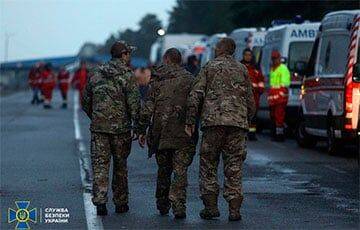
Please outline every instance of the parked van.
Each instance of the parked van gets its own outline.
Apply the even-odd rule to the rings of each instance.
[[[282,62],[286,64],[291,73],[291,84],[289,88],[289,97],[286,112],[286,124],[291,127],[296,127],[300,102],[300,91],[302,80],[307,63],[310,56],[315,39],[319,29],[320,23],[311,23],[306,21],[300,24],[292,23],[281,25],[277,25],[270,28],[268,30],[265,37],[265,43],[262,49],[261,59],[260,63],[261,69],[265,78],[265,88],[269,89],[269,78],[271,63],[271,52],[274,50],[278,50],[282,56]],[[268,123],[270,119],[268,102],[267,101],[267,89],[265,92],[260,98],[260,105],[258,113],[258,117],[260,125]]]
[[[300,122],[297,131],[297,140],[299,145],[303,147],[309,147],[314,146],[319,138],[326,138],[328,146],[328,151],[330,154],[335,153],[346,143],[356,143],[359,149],[359,120],[360,98],[360,65],[359,60],[360,14],[360,10],[352,11],[338,11],[327,14],[322,20],[319,35],[316,40],[302,87],[300,117]]]
[[[248,47],[248,38],[250,34],[255,32],[258,30],[255,28],[240,28],[232,31],[229,36],[231,38],[235,40],[236,46],[235,54],[234,55],[237,60],[241,60],[242,58],[242,53],[244,49]]]
[[[157,64],[161,62],[162,56],[168,48],[177,48],[182,54],[186,54],[191,53],[191,46],[197,41],[206,38],[206,35],[198,34],[179,33],[181,34],[167,34],[158,38],[152,45],[151,47],[150,54],[150,60],[152,64]]]
[[[246,37],[247,47],[251,49],[252,49],[256,64],[259,64],[261,52],[261,50],[265,43],[265,37],[267,32],[266,32],[265,28],[261,28],[255,32],[251,32],[249,33],[247,39]],[[241,59],[242,59],[242,52],[237,56],[241,56],[240,60]]]
[[[216,33],[218,34],[211,35],[208,39],[206,45],[206,47],[201,59],[201,66],[203,66],[210,60],[214,59],[215,55],[215,46],[220,39],[226,37],[226,34],[224,33]]]

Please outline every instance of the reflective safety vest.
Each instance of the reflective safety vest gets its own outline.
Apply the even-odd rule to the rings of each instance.
[[[291,81],[290,77],[290,73],[286,65],[284,64],[280,64],[279,66],[274,69],[270,69],[270,75],[269,79],[270,87],[268,94],[268,102],[270,106],[283,103],[287,103],[288,99],[288,88],[290,85]]]

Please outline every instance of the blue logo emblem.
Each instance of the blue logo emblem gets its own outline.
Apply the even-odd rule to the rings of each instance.
[[[30,229],[29,222],[31,222],[36,223],[37,219],[37,213],[36,208],[29,210],[30,201],[16,201],[15,204],[16,204],[17,210],[16,210],[9,208],[8,211],[8,223],[17,222],[15,229]]]

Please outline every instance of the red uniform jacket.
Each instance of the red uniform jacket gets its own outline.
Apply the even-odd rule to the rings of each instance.
[[[241,62],[247,67],[247,69],[252,83],[254,98],[256,104],[256,108],[260,107],[259,106],[260,95],[264,92],[264,78],[260,70],[256,69],[256,68],[254,65]]]
[[[31,88],[38,88],[40,87],[41,79],[41,75],[39,71],[36,69],[34,68],[30,70],[28,77],[28,82]]]
[[[41,74],[41,89],[46,100],[47,99],[51,99],[51,96],[52,92],[56,85],[56,81],[55,74],[50,70],[43,70]]]
[[[85,88],[87,81],[87,70],[81,68],[76,71],[72,80],[72,84],[73,84],[75,88],[81,91]]]
[[[62,92],[67,92],[69,87],[69,83],[70,75],[68,71],[64,70],[63,70],[58,73],[58,81],[59,87]]]

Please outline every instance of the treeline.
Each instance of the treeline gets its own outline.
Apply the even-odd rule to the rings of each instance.
[[[127,29],[123,31],[120,31],[116,34],[111,34],[104,44],[97,45],[89,42],[85,43],[80,50],[79,54],[86,53],[86,49],[92,49],[92,53],[101,54],[109,54],[111,46],[115,41],[119,40],[123,40],[129,43],[129,44],[137,47],[137,49],[134,53],[134,56],[141,57],[145,57],[145,58],[149,57],[150,48],[153,43],[157,38],[157,33],[156,33],[158,29],[162,28],[162,24],[155,14],[147,14],[142,18],[138,24],[140,28],[137,30]]]
[[[180,33],[184,32],[191,33],[198,33],[210,35],[215,33],[222,32],[228,33],[236,28],[245,27],[266,27],[270,26],[271,22],[276,19],[293,19],[295,15],[301,15],[304,19],[314,21],[320,21],[325,14],[332,11],[357,9],[360,8],[358,0],[348,0],[338,1],[330,0],[308,1],[276,0],[230,1],[214,1],[209,0],[199,1],[193,1],[177,0],[175,7],[169,13],[169,24],[167,30],[168,33]],[[157,36],[156,31],[163,26],[161,22],[154,14],[147,14],[140,21],[138,30],[127,29],[116,34],[111,35],[104,44],[96,46],[97,53],[102,54],[108,53],[111,45],[115,40],[124,40],[138,47],[137,51],[134,54],[135,56],[149,58],[151,44],[156,40]],[[144,4],[150,4],[145,1]]]
[[[249,27],[266,27],[270,26],[271,22],[276,19],[292,19],[297,15],[301,15],[304,19],[314,21],[320,21],[326,13],[333,11],[357,9],[360,8],[358,0],[353,1],[345,0],[339,1],[329,0],[307,1],[279,0],[263,0],[241,1],[189,1],[177,0],[177,4],[170,13],[170,19],[168,28],[168,32],[175,33],[181,32],[202,33],[209,35],[220,32],[230,33],[234,28]]]

